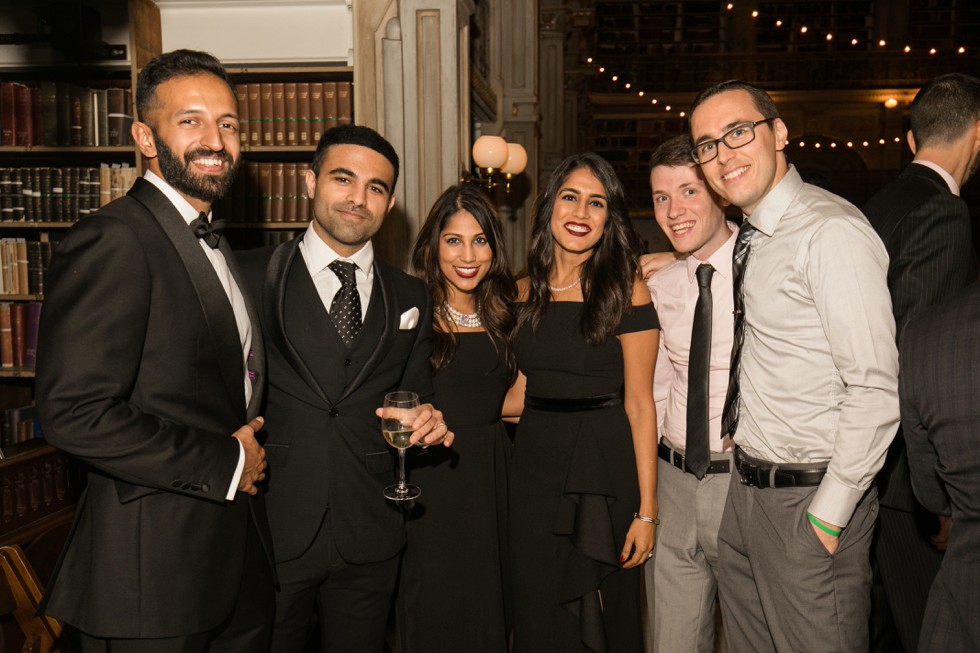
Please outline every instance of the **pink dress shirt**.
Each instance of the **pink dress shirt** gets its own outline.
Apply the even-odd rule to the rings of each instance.
[[[654,392],[658,418],[658,431],[663,441],[680,450],[685,448],[686,438],[688,371],[691,335],[698,289],[695,273],[701,261],[689,255],[659,270],[647,282],[661,325],[661,339],[655,373]],[[731,440],[721,433],[722,412],[727,390],[734,328],[733,313],[732,255],[738,227],[729,221],[730,237],[706,262],[716,268],[711,280],[712,298],[712,333],[709,382],[709,443],[711,452],[718,453],[731,450]]]

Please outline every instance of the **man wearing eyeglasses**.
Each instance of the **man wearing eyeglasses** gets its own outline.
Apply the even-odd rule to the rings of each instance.
[[[897,427],[899,416],[897,393],[898,356],[894,340],[895,327],[886,280],[888,257],[880,240],[858,209],[841,198],[804,182],[784,154],[788,131],[767,92],[745,83],[731,80],[702,91],[691,108],[692,153],[710,186],[745,214],[733,255],[735,330],[730,381],[722,423],[735,440],[735,469],[719,534],[719,592],[732,651],[854,651],[867,649],[870,581],[869,549],[878,500],[871,483]]]

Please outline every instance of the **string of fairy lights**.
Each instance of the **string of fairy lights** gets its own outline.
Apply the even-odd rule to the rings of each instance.
[[[898,136],[888,138],[882,137],[877,139],[847,140],[822,139],[807,141],[803,139],[787,142],[787,146],[801,148],[811,147],[815,149],[844,147],[851,148],[866,148],[902,143],[903,138]],[[800,35],[808,35],[813,39],[821,38],[827,42],[835,41],[835,32],[815,30],[806,24],[790,25],[794,21],[789,21],[776,17],[766,17],[758,10],[752,10],[749,14],[753,21],[766,22],[774,28],[798,31]],[[650,93],[642,89],[636,89],[631,82],[623,81],[622,90],[635,93],[638,98],[649,98],[651,107],[655,107],[670,114],[674,108],[668,103],[662,103]],[[588,64],[595,66],[598,75],[608,75],[613,85],[620,83],[620,75],[598,62],[595,57],[590,56],[585,59]],[[888,40],[880,39],[875,42],[852,37],[849,42],[852,47],[869,46],[884,49],[888,47]],[[901,52],[909,54],[914,51],[927,53],[932,57],[942,51],[935,47],[915,49],[907,44],[900,48]],[[891,109],[899,105],[896,99],[890,98],[884,102],[884,107]],[[967,48],[961,45],[952,50],[958,55],[967,54]],[[727,3],[725,9],[729,12],[737,11],[735,3]],[[684,119],[687,113],[682,110],[672,114],[679,119]]]

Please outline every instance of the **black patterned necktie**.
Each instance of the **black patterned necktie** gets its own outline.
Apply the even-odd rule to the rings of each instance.
[[[360,330],[362,323],[360,298],[355,281],[355,271],[357,267],[354,263],[337,259],[328,265],[329,269],[335,273],[341,282],[341,287],[334,296],[329,311],[330,316],[338,333],[345,344],[349,347]]]
[[[731,357],[729,381],[723,413],[722,436],[728,434],[734,437],[738,422],[739,374],[739,365],[744,335],[744,299],[743,280],[752,237],[757,230],[746,220],[740,227],[734,248],[732,268],[733,285],[734,323],[734,336]]]
[[[195,236],[205,242],[211,249],[217,249],[224,229],[226,225],[226,221],[220,219],[209,222],[206,213],[202,212],[198,217],[191,221],[190,226]]]
[[[694,314],[689,357],[685,459],[687,467],[699,479],[703,478],[710,464],[710,456],[708,424],[708,392],[711,342],[712,306],[711,279],[715,269],[709,264],[703,263],[696,270],[699,292]]]

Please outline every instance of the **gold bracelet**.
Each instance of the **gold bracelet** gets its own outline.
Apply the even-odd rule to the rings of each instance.
[[[649,523],[656,525],[660,525],[660,521],[659,518],[653,517],[649,517],[641,515],[637,512],[634,512],[633,518],[642,522]]]

